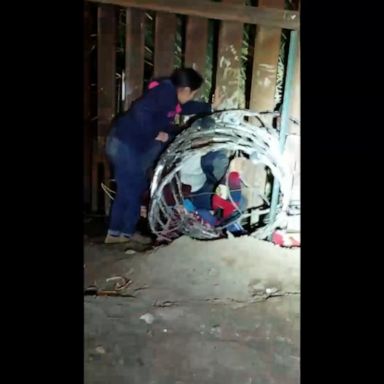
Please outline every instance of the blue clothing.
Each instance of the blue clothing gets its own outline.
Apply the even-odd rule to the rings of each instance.
[[[110,216],[109,233],[116,236],[121,235],[131,236],[135,232],[135,228],[140,216],[141,198],[148,184],[142,161],[143,158],[134,147],[122,142],[114,136],[108,138],[106,149],[107,155],[113,166],[117,189],[115,197],[111,209]]]
[[[130,236],[135,232],[135,228],[140,217],[140,210],[142,195],[149,185],[147,174],[150,168],[154,166],[155,162],[168,143],[164,143],[154,140],[160,131],[171,132],[172,123],[177,112],[187,115],[192,114],[208,113],[211,109],[210,104],[192,101],[178,107],[177,92],[171,81],[167,79],[160,82],[158,86],[147,91],[141,98],[134,102],[131,108],[122,116],[117,119],[107,140],[106,150],[108,158],[113,166],[117,189],[110,213],[110,223],[108,232],[112,235],[123,235]]]
[[[225,151],[220,150],[218,151],[208,153],[201,158],[201,167],[206,177],[206,181],[202,187],[198,191],[191,193],[190,198],[194,205],[200,209],[210,210],[212,205],[212,197],[215,193],[215,189],[225,175],[229,164],[229,160],[225,152]]]
[[[183,115],[211,113],[211,106],[203,102],[191,101],[178,107],[181,111],[177,111],[178,104],[176,87],[167,79],[160,82],[159,85],[146,91],[143,96],[134,102],[128,112],[119,118],[115,123],[116,132],[115,134],[122,142],[133,144],[136,148],[144,150],[151,146],[155,138],[161,130],[169,133],[175,116],[177,112]]]

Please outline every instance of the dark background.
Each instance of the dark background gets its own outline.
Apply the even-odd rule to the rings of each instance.
[[[8,334],[10,342],[5,350],[6,366],[12,375],[10,383],[23,381],[81,383],[83,359],[83,278],[82,242],[83,238],[82,147],[82,59],[82,2],[16,5],[14,9],[3,8],[4,28],[2,49],[3,81],[3,124],[3,195],[4,219],[3,274],[4,300],[3,305],[4,335]],[[362,383],[373,383],[372,375],[378,366],[372,346],[381,330],[380,307],[381,237],[382,177],[383,151],[381,147],[382,113],[380,43],[382,21],[374,20],[375,11],[361,3],[357,9],[351,2],[318,3],[303,1],[301,34],[302,56],[302,371],[302,383],[347,383],[351,377]]]

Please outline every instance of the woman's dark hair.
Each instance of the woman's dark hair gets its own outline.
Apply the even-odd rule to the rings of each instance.
[[[181,68],[175,70],[170,77],[173,84],[176,88],[189,87],[192,91],[196,90],[201,87],[203,82],[203,78],[198,72],[191,68]]]

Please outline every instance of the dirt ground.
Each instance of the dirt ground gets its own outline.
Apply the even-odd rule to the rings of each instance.
[[[100,287],[106,284],[106,279],[115,276],[124,276],[132,282],[122,292],[127,297],[100,297],[84,296],[85,321],[85,354],[85,384],[202,384],[206,383],[261,384],[299,384],[300,362],[300,251],[282,249],[269,243],[246,237],[206,242],[196,241],[186,237],[182,237],[170,245],[142,254],[127,255],[121,246],[105,246],[91,239],[84,240],[85,286],[95,284]]]

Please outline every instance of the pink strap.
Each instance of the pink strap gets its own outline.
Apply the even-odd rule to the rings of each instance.
[[[152,89],[158,86],[160,83],[156,81],[152,81],[148,86],[148,89]]]
[[[154,88],[160,85],[161,84],[157,81],[151,81],[148,86],[148,88],[149,90]],[[176,106],[175,111],[171,113],[173,114],[171,115],[176,114],[180,114],[182,111],[181,105],[178,103]]]

